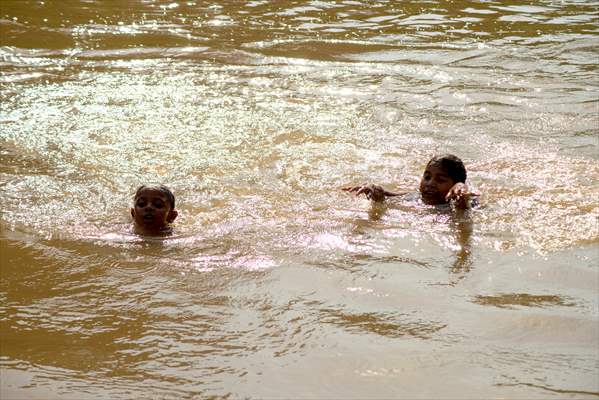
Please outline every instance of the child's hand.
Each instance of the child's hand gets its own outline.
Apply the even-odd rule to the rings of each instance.
[[[465,209],[469,207],[469,202],[472,197],[480,196],[478,193],[470,192],[466,184],[459,182],[452,186],[445,197],[446,201],[450,201],[454,200],[457,207]]]
[[[367,199],[372,200],[376,202],[380,202],[384,201],[386,196],[392,196],[396,194],[387,191],[380,186],[372,184],[363,184],[365,185],[344,188],[341,190],[353,193],[357,196],[361,194],[365,195]]]

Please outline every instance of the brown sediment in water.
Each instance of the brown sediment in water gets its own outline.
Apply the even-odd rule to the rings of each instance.
[[[596,6],[593,2],[556,2],[531,5],[475,2],[212,2],[51,2],[2,0],[0,7],[0,189],[1,203],[0,358],[0,397],[128,398],[132,397],[439,398],[492,397],[525,398],[593,397],[599,392],[597,343],[599,208],[597,123]],[[482,193],[479,208],[463,215],[424,206],[410,196],[378,208],[339,189],[372,181],[391,190],[415,192],[424,166],[433,154],[453,152],[465,160],[469,183]],[[133,234],[128,213],[133,189],[145,182],[164,182],[175,192],[179,214],[170,237],[154,240]]]

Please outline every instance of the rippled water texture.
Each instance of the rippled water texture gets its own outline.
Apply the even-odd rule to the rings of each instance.
[[[180,398],[213,396],[239,398],[598,398],[599,390],[599,1],[275,1],[174,2],[150,1],[0,1],[0,181],[1,209],[0,398]],[[460,214],[406,200],[376,207],[339,189],[371,181],[392,190],[416,191],[424,165],[434,153],[459,154],[468,168],[468,182],[482,193],[479,209]],[[171,237],[142,238],[132,233],[129,210],[136,187],[145,182],[163,182],[175,191],[179,213]]]

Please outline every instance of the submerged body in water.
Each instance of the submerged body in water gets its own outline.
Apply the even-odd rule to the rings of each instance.
[[[419,189],[422,201],[426,204],[433,205],[439,205],[450,204],[455,207],[463,210],[471,208],[473,205],[472,200],[480,194],[471,192],[466,184],[467,173],[463,163],[459,158],[453,155],[434,156],[427,164],[420,180]],[[384,201],[386,198],[398,196],[404,193],[390,192],[377,185],[371,184],[346,188],[342,189],[357,195],[364,194],[367,199],[371,199],[376,202]]]
[[[598,359],[599,172],[597,130],[596,2],[542,2],[533,6],[469,1],[455,3],[325,2],[128,2],[126,10],[117,2],[62,3],[3,0],[0,15],[0,146],[1,246],[0,397],[162,397],[431,398],[498,397],[521,398],[595,398],[599,392]],[[468,161],[468,184],[484,194],[483,205],[463,214],[401,196],[373,205],[338,191],[339,182],[376,182],[387,188],[418,188],[427,159],[440,152],[454,153]],[[154,238],[131,234],[130,189],[142,182],[166,182],[177,196],[177,216],[172,234]]]

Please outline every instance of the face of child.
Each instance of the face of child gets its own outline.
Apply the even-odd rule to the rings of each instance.
[[[149,188],[145,188],[138,193],[134,201],[134,206],[131,210],[131,214],[137,226],[149,231],[159,231],[163,229],[176,218],[177,212],[171,209],[167,196],[159,190]]]
[[[421,179],[419,188],[423,202],[426,204],[433,205],[443,204],[447,203],[445,197],[455,183],[452,179],[441,166],[433,164],[429,164],[426,168]]]

